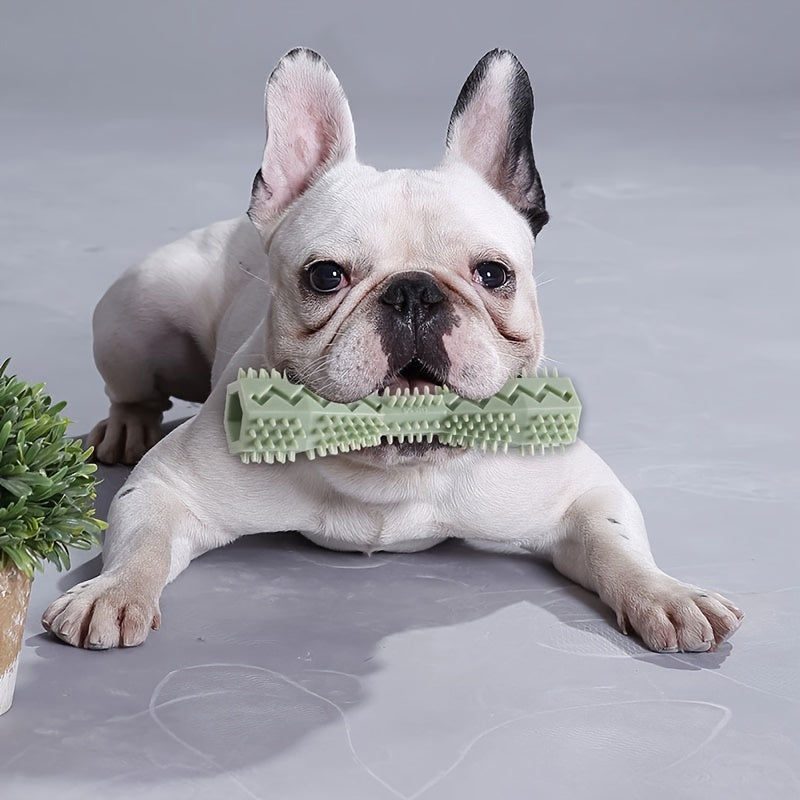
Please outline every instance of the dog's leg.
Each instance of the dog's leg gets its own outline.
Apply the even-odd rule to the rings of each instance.
[[[593,488],[573,502],[564,516],[563,534],[552,548],[550,554],[557,569],[565,575],[598,594],[602,600],[614,610],[621,630],[626,633],[629,623],[651,650],[665,652],[713,650],[738,627],[743,613],[722,596],[676,580],[658,569],[652,557],[641,512],[632,496],[620,485]]]
[[[111,502],[103,550],[103,571],[98,577],[77,585],[50,605],[41,619],[45,628],[72,645],[95,649],[139,645],[160,622],[159,599],[166,584],[182,572],[194,557],[246,535],[261,532],[313,529],[321,511],[301,471],[308,464],[246,465],[228,453],[222,421],[225,382],[194,419],[174,430],[146,455]]]
[[[95,361],[104,380],[111,404],[109,417],[98,424],[88,436],[97,459],[106,463],[135,463],[160,439],[162,412],[170,406],[170,396],[201,404],[210,393],[212,364],[217,350],[218,325],[232,292],[251,266],[263,260],[260,241],[250,222],[244,217],[211,225],[163,247],[124,273],[98,303],[93,320]]]
[[[96,364],[105,381],[107,394],[111,402],[108,418],[98,423],[88,436],[88,443],[95,447],[95,458],[105,463],[136,463],[161,437],[162,412],[169,408],[171,396],[195,402],[203,402],[210,391],[211,355],[202,351],[202,336],[182,324],[184,306],[191,304],[192,281],[175,273],[187,267],[170,263],[164,252],[182,251],[184,260],[192,255],[190,249],[168,246],[122,276],[108,291],[97,306],[94,316],[94,352]],[[198,307],[194,324],[203,324],[203,310]],[[170,289],[170,281],[181,288]]]
[[[95,315],[95,362],[104,379],[110,406],[108,417],[97,424],[88,435],[88,444],[94,447],[97,460],[109,464],[118,463],[135,464],[161,438],[162,413],[171,406],[170,396],[197,402],[205,400],[210,387],[210,365],[189,333],[177,330],[167,319],[153,318],[145,323],[126,303],[127,290],[116,291],[112,288],[99,305]],[[127,325],[111,324],[111,319],[127,318]]]
[[[181,325],[182,306],[190,301],[192,287],[176,273],[183,268],[170,263],[165,254],[178,249],[173,245],[158,251],[140,265],[129,270],[109,289],[96,308],[93,321],[95,362],[105,381],[107,394],[111,402],[108,418],[97,424],[88,436],[88,443],[95,448],[95,458],[105,463],[136,463],[161,437],[162,412],[171,406],[170,396],[197,402],[204,402],[210,389],[211,360],[203,353],[196,334]],[[182,248],[184,259],[192,254],[188,248]],[[178,285],[180,290],[170,289],[170,280]],[[197,310],[197,321],[202,321],[202,309]]]
[[[151,630],[160,626],[159,598],[166,583],[182,571],[193,558],[205,550],[222,543],[206,532],[203,526],[182,503],[175,488],[161,481],[147,479],[122,489],[112,503],[103,554],[104,568],[100,576],[76,585],[49,606],[42,618],[43,626],[61,639],[75,646],[98,649],[141,644]]]

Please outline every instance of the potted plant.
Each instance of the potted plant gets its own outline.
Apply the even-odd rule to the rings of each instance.
[[[87,549],[98,543],[98,534],[106,525],[94,517],[95,479],[96,464],[86,463],[92,449],[84,449],[81,441],[65,436],[69,420],[59,415],[66,403],[52,404],[51,398],[43,393],[44,384],[30,385],[6,373],[8,359],[0,368],[0,715],[9,709],[12,699],[34,569],[42,570],[45,560],[54,563],[59,570],[70,566],[68,547]]]

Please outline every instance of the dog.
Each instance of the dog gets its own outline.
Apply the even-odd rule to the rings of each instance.
[[[679,581],[655,566],[639,506],[606,464],[580,439],[560,452],[536,457],[487,453],[430,442],[386,444],[313,460],[300,457],[294,463],[247,465],[229,454],[222,422],[226,388],[242,368],[276,368],[329,400],[351,402],[378,390],[426,389],[444,384],[468,399],[486,398],[522,372],[532,373],[543,359],[543,336],[532,263],[535,239],[549,218],[531,143],[533,96],[527,73],[512,52],[493,50],[478,62],[460,92],[450,119],[443,162],[436,170],[376,170],[357,162],[352,115],[339,81],[321,55],[297,48],[283,57],[268,80],[265,97],[267,136],[263,160],[253,182],[248,215],[209,226],[162,248],[124,273],[100,301],[94,314],[94,352],[111,404],[109,416],[89,434],[98,461],[138,463],[110,506],[101,575],[73,587],[44,611],[43,626],[62,641],[91,649],[140,645],[159,624],[161,591],[198,555],[248,534],[295,530],[326,548],[368,552],[419,552],[451,537],[505,545],[545,557],[564,575],[598,595],[614,612],[622,631],[634,630],[648,648],[659,652],[712,651],[739,626],[743,613],[722,596]],[[196,416],[160,440],[162,415],[172,396],[203,404]]]

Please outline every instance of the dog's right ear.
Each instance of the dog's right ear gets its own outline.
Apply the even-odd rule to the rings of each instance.
[[[534,159],[531,137],[531,128],[534,108],[533,95],[528,75],[516,57],[508,51],[495,50],[488,53],[480,60],[467,79],[455,104],[448,129],[445,162],[460,161],[470,166],[526,218],[535,237],[549,218],[545,203],[545,196]]]
[[[320,175],[343,160],[355,158],[355,134],[349,105],[337,77],[322,57],[312,50],[297,47],[282,58],[268,80],[265,92],[265,109],[267,136],[262,164],[254,179],[248,216],[262,234],[266,234],[283,211],[305,192]]]

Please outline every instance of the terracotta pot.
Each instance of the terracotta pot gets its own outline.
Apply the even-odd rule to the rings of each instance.
[[[11,564],[0,563],[0,714],[5,713],[10,707],[12,702],[21,647],[31,588],[31,580]]]

